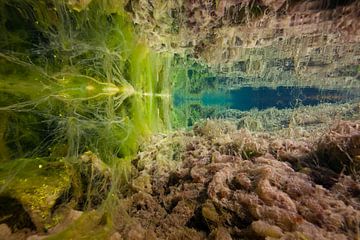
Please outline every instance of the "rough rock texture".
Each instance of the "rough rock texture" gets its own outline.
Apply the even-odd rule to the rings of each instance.
[[[360,174],[359,176],[360,168],[360,127],[359,123],[344,122],[335,126],[325,135],[319,139],[318,145],[318,149],[317,153],[320,159],[324,159],[320,163],[338,173],[343,171],[348,174],[354,174],[357,178],[357,180],[360,180]]]
[[[133,182],[136,187],[123,204],[130,221],[124,220],[123,213],[115,223],[117,229],[125,239],[297,239],[358,239],[360,235],[359,229],[360,219],[360,201],[359,197],[360,184],[352,177],[337,173],[326,167],[335,182],[331,185],[316,183],[316,173],[323,174],[313,162],[315,154],[320,148],[314,146],[314,140],[303,141],[279,138],[275,136],[253,134],[243,129],[238,130],[229,123],[209,121],[194,128],[194,133],[177,134],[164,138],[155,140],[153,145],[144,150],[134,162],[138,176]],[[334,129],[350,129],[358,134],[357,123],[341,122]],[[353,151],[359,146],[346,145],[349,152]],[[160,163],[157,159],[168,157],[167,162]],[[333,135],[330,133],[324,133],[324,137]],[[336,137],[334,144],[340,139]]]
[[[139,31],[143,32],[155,49],[189,54],[200,59],[221,72],[235,77],[226,84],[232,84],[236,86],[241,84],[256,85],[297,85],[329,87],[358,87],[360,77],[358,65],[360,60],[360,2],[351,0],[342,1],[328,0],[208,0],[192,1],[141,0],[128,2],[127,9],[133,16],[134,22],[138,24]]]

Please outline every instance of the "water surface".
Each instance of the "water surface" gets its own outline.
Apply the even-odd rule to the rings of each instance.
[[[195,102],[204,106],[215,106],[246,111],[256,108],[257,109],[262,110],[274,107],[278,109],[293,108],[300,106],[314,106],[323,103],[341,103],[354,98],[355,94],[339,90],[321,90],[317,88],[305,87],[279,87],[275,88],[261,87],[257,88],[251,87],[245,87],[226,91],[215,91],[209,92],[196,96],[187,96],[177,93],[174,97],[174,106],[180,106]]]

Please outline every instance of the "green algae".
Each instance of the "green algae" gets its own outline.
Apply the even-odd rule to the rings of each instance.
[[[55,226],[62,225],[67,218],[67,212],[61,211],[62,207],[86,210],[82,217],[76,222],[72,224],[59,233],[59,239],[65,236],[74,236],[71,234],[78,234],[87,236],[87,239],[104,239],[105,234],[113,232],[111,222],[118,206],[118,198],[122,192],[128,191],[125,187],[129,180],[129,173],[131,170],[131,158],[114,160],[111,168],[103,162],[94,154],[89,151],[82,155],[78,161],[74,162],[70,160],[61,159],[56,161],[42,158],[26,159],[17,159],[3,163],[0,167],[0,199],[12,199],[22,206],[30,219],[26,220],[22,225],[33,225],[39,233],[46,232],[50,230],[51,236],[56,236],[57,232],[52,232]],[[4,215],[0,212],[0,222],[6,222],[12,215]],[[104,217],[110,225],[104,226]],[[15,229],[20,223],[14,225]],[[101,213],[101,217],[96,217]],[[103,212],[109,212],[107,215]]]
[[[141,143],[146,142],[152,133],[168,131],[171,127],[170,109],[171,105],[171,82],[172,54],[155,52],[148,47],[148,43],[136,33],[133,22],[124,8],[126,1],[101,0],[87,1],[27,0],[0,0],[0,31],[4,34],[0,36],[0,132],[0,195],[16,199],[24,208],[39,232],[49,229],[62,221],[62,216],[52,216],[53,207],[57,208],[56,204],[67,204],[80,210],[89,210],[103,206],[114,207],[130,178],[132,156],[136,154]],[[102,226],[102,218],[89,212],[62,233],[59,234],[57,239],[77,238],[77,234],[94,239],[105,239],[111,228]],[[65,192],[67,197],[61,198]]]
[[[111,224],[107,221],[110,221],[105,214],[100,211],[94,211],[96,210],[88,212],[81,215],[71,226],[65,230],[59,233],[45,238],[45,239],[49,240],[72,239],[92,239],[96,240],[109,239],[113,232]]]
[[[41,151],[45,157],[49,148],[54,148],[58,145],[66,145],[66,156],[76,156],[87,150],[100,154],[101,158],[108,162],[115,158],[125,157],[136,153],[139,144],[147,138],[152,132],[165,131],[170,128],[169,108],[171,104],[170,97],[170,73],[172,54],[156,53],[149,49],[146,42],[137,35],[130,18],[124,10],[124,1],[54,1],[50,0],[34,1],[12,1],[2,0],[0,3],[5,17],[0,25],[4,34],[1,38],[0,66],[0,91],[4,97],[0,99],[0,115],[11,115],[15,121],[9,122],[4,118],[5,127],[1,132],[1,155],[3,159],[39,155]],[[19,141],[16,148],[9,147],[11,141],[22,139],[23,133],[15,137],[12,132],[28,127],[36,145],[42,145],[43,149],[36,149]],[[29,117],[38,116],[39,127],[26,126],[23,122],[15,120],[25,111]],[[13,151],[23,153],[9,156],[9,148]],[[48,129],[44,136],[40,134],[39,128]],[[21,33],[23,41],[18,40]],[[22,20],[11,22],[15,18]],[[40,139],[47,139],[43,144]]]

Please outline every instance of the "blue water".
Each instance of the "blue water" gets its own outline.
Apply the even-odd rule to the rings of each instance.
[[[200,96],[182,96],[179,94],[175,94],[174,101],[175,106],[196,102],[204,106],[215,106],[246,111],[256,108],[260,110],[274,107],[279,109],[292,108],[302,105],[305,106],[313,106],[322,103],[334,103],[343,102],[352,98],[352,96],[344,92],[336,90],[321,90],[316,88],[285,87],[270,88],[264,87],[255,88],[251,87],[244,87],[239,89],[224,91],[204,93]]]

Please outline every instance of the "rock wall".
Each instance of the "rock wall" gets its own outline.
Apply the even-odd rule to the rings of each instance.
[[[171,51],[195,57],[222,73],[234,77],[233,85],[296,85],[315,86],[326,88],[346,87],[351,88],[360,86],[360,71],[359,67],[360,59],[360,2],[351,0],[340,1],[334,0],[204,0],[197,1],[191,0],[175,0],[171,1],[157,0],[132,0],[128,2],[127,8],[133,15],[134,22],[138,24],[139,30],[143,31],[155,49],[162,51]]]

